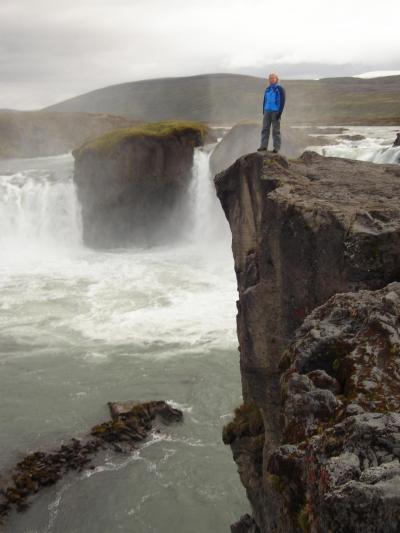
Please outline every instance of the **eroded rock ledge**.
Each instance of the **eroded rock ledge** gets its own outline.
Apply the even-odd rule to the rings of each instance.
[[[336,158],[326,158],[306,151],[299,160],[287,161],[283,157],[252,154],[243,157],[215,178],[217,191],[232,231],[232,243],[239,293],[237,319],[244,406],[238,410],[223,439],[230,444],[252,507],[254,524],[247,517],[242,524],[250,523],[248,531],[275,532],[394,532],[400,530],[400,417],[399,413],[400,391],[400,285],[394,282],[400,279],[400,167],[392,165],[378,165]],[[254,409],[259,409],[264,428],[262,437],[253,429]]]

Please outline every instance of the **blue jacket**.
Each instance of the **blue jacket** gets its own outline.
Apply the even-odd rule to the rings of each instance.
[[[263,107],[263,113],[267,111],[273,111],[278,112],[281,114],[284,108],[285,104],[285,90],[281,85],[277,84],[272,84],[267,87],[264,94]]]

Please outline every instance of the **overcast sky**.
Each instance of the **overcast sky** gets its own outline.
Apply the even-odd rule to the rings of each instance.
[[[264,76],[270,70],[276,70],[284,77],[308,77],[357,74],[370,70],[400,70],[399,0],[283,0],[0,0],[0,77],[1,83],[0,108],[38,108],[93,89],[121,82],[168,76],[180,76],[216,72],[237,72]]]

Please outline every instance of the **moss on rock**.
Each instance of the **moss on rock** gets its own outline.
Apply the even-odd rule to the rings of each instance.
[[[234,419],[223,428],[223,442],[226,444],[232,444],[237,438],[246,437],[256,437],[264,435],[264,425],[261,413],[258,407],[252,403],[244,404],[235,409],[235,414]]]
[[[73,156],[77,159],[83,155],[86,151],[93,151],[101,155],[109,155],[117,148],[123,144],[142,138],[150,137],[151,138],[164,138],[172,136],[192,135],[195,145],[203,144],[209,131],[207,124],[188,121],[163,121],[152,123],[141,123],[129,128],[116,129],[101,136],[87,142],[77,149],[73,151]]]

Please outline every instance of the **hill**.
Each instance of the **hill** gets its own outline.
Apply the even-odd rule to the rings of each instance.
[[[0,158],[27,157],[49,156],[69,152],[87,140],[105,133],[113,129],[127,127],[133,123],[123,117],[113,116],[106,114],[97,114],[74,112],[49,112],[35,111],[31,112],[17,111],[15,112],[0,112]]]
[[[109,113],[139,120],[152,121],[179,119],[232,124],[245,119],[260,118],[262,97],[266,82],[263,78],[232,74],[208,74],[188,77],[164,78],[139,81],[105,87],[67,100],[46,108],[47,111],[102,113]],[[287,80],[282,82],[287,91],[288,100],[285,120],[294,123],[347,124],[400,124],[400,76],[389,76],[380,78],[366,79],[349,77],[314,80]]]

